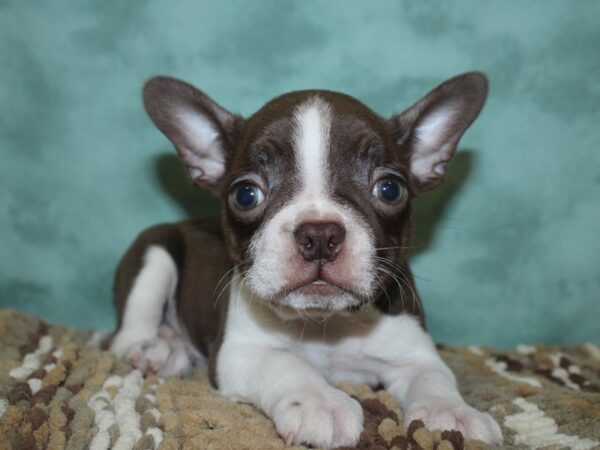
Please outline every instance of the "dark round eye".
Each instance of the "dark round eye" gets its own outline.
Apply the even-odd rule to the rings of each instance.
[[[264,195],[261,189],[253,183],[241,183],[235,187],[231,195],[234,205],[241,210],[249,210],[259,205],[264,199]]]
[[[404,189],[400,182],[393,178],[385,178],[380,180],[375,184],[373,188],[372,193],[375,197],[384,202],[392,204],[399,203],[403,199],[404,195]]]

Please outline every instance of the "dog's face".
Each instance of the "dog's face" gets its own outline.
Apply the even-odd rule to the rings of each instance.
[[[320,315],[351,310],[387,294],[390,286],[398,287],[401,295],[415,295],[406,260],[412,225],[411,198],[439,183],[462,135],[481,110],[487,93],[487,81],[481,73],[468,73],[443,83],[402,114],[385,120],[358,101],[343,94],[326,91],[303,91],[286,94],[273,100],[247,119],[231,114],[192,86],[171,78],[153,78],[144,89],[145,105],[152,119],[174,144],[194,182],[220,196],[225,203],[224,226],[231,255],[253,293],[283,315]]]

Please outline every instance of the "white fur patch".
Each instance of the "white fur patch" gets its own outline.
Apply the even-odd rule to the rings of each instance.
[[[111,350],[121,356],[125,355],[134,343],[156,338],[163,318],[164,307],[168,300],[174,296],[178,278],[176,266],[172,258],[166,250],[157,246],[150,246],[145,253],[143,266],[135,280],[130,293],[127,299],[120,329],[112,341]]]
[[[303,189],[305,194],[312,194],[316,196],[325,196],[327,181],[327,159],[329,151],[330,139],[329,135],[331,122],[331,113],[329,105],[316,96],[313,100],[302,105],[295,112],[295,123],[294,144],[298,165],[302,175]]]
[[[193,361],[204,365],[205,359],[191,343],[187,333],[177,318],[175,307],[175,291],[178,280],[177,268],[170,254],[160,246],[150,246],[146,251],[142,268],[135,280],[125,306],[121,327],[111,343],[111,350],[122,357],[128,357],[137,368],[164,376],[180,376],[190,372]]]

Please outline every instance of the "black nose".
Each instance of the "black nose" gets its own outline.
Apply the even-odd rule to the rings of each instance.
[[[298,226],[294,233],[295,239],[302,257],[307,261],[323,260],[330,261],[335,260],[340,251],[345,238],[345,230],[340,224],[333,222],[305,222]]]

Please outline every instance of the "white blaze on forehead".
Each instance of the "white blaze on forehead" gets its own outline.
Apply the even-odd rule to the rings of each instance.
[[[327,181],[326,171],[328,154],[330,143],[329,137],[331,122],[331,111],[329,105],[319,97],[314,97],[308,101],[302,104],[297,108],[294,116],[295,124],[294,142],[297,161],[302,177],[303,191],[308,191],[314,194],[324,194]]]

